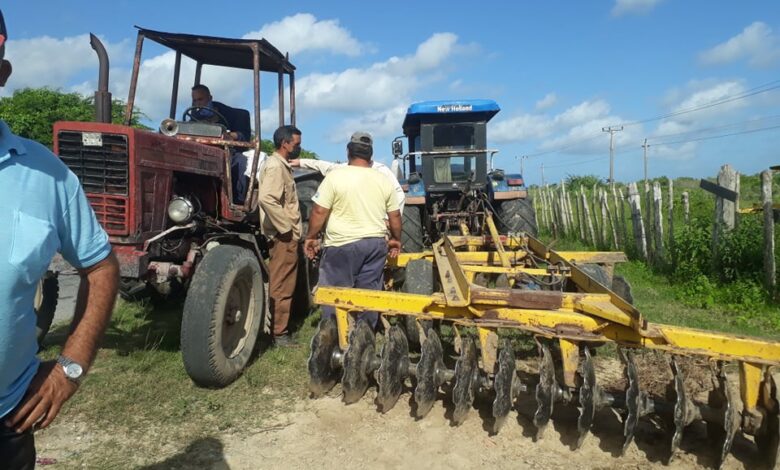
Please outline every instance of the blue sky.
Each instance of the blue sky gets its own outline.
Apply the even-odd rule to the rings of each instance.
[[[2,5],[10,35],[6,56],[14,63],[14,74],[0,97],[24,86],[45,86],[91,94],[97,80],[97,61],[85,35],[92,31],[104,40],[111,58],[111,92],[125,100],[137,25],[157,30],[232,37],[262,36],[289,53],[295,66],[299,127],[304,131],[303,145],[326,159],[344,159],[346,138],[356,129],[374,133],[376,158],[389,163],[391,139],[400,133],[404,112],[411,102],[438,99],[490,98],[503,108],[488,127],[489,147],[500,149],[494,165],[517,171],[524,154],[527,183],[540,183],[542,163],[548,183],[574,173],[608,177],[609,137],[601,127],[624,124],[624,130],[615,134],[615,177],[621,181],[642,179],[642,141],[648,138],[649,176],[712,176],[724,162],[749,175],[780,162],[780,5],[777,0],[730,2],[686,0],[632,0],[517,2],[480,1],[311,2],[31,1]],[[173,56],[146,42],[137,103],[155,124],[167,114]],[[216,99],[235,106],[251,107],[251,75],[221,70],[204,70],[203,82],[209,85]],[[276,126],[275,79],[269,75],[263,88],[263,135],[269,136]],[[184,64],[179,113],[190,92],[192,64]]]

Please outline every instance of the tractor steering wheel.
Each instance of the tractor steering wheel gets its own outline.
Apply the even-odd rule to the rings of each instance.
[[[182,121],[185,121],[188,116],[190,121],[200,122],[206,120],[197,118],[195,115],[197,113],[201,110],[208,110],[214,113],[219,119],[216,123],[227,125],[228,122],[224,116],[215,109],[213,108],[197,106],[191,106],[184,111],[182,115]]]

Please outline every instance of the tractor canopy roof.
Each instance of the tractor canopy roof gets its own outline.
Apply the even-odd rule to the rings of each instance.
[[[463,122],[488,121],[501,110],[495,100],[479,99],[471,99],[469,100],[449,100],[427,101],[412,104],[408,109],[403,124],[404,133],[408,135],[415,129],[419,129],[420,123],[443,122]]]
[[[135,26],[143,36],[184,55],[203,64],[253,70],[254,66],[253,49],[260,50],[260,59],[259,70],[267,72],[282,72],[290,74],[296,69],[283,54],[266,39],[237,39],[187,34],[160,32]]]

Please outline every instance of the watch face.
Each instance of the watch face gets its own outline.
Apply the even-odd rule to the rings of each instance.
[[[71,363],[65,367],[65,372],[68,377],[72,379],[78,379],[82,374],[83,370],[81,366],[75,363]]]

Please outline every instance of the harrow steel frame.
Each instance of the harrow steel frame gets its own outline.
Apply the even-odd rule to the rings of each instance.
[[[454,424],[464,421],[479,389],[495,391],[493,432],[498,432],[519,393],[534,392],[538,406],[533,418],[540,439],[557,402],[576,404],[580,409],[577,446],[581,445],[593,423],[596,411],[608,405],[619,410],[624,417],[624,452],[633,440],[638,419],[649,414],[663,414],[673,429],[669,460],[673,459],[686,426],[697,420],[706,420],[709,434],[720,448],[718,466],[727,456],[737,430],[752,436],[772,467],[776,464],[780,438],[780,414],[776,385],[769,368],[780,365],[780,342],[648,322],[635,307],[585,272],[581,264],[624,262],[623,253],[556,252],[529,235],[499,236],[490,217],[486,218],[490,236],[443,237],[429,252],[404,254],[388,261],[387,270],[402,268],[416,260],[431,260],[436,267],[441,290],[431,295],[320,286],[315,293],[316,304],[335,306],[335,319],[323,319],[312,341],[312,355],[309,361],[312,396],[321,396],[339,380],[338,369],[343,369],[342,386],[346,403],[357,401],[366,391],[369,378],[375,371],[378,385],[377,403],[383,413],[394,406],[407,378],[415,378],[416,416],[422,417],[430,410],[438,388],[451,380],[451,396],[455,403]],[[664,402],[640,390],[633,350],[655,349],[671,354],[672,401]],[[597,384],[591,351],[607,341],[617,344],[627,386],[623,394],[608,394]],[[535,337],[540,355],[538,383],[523,383],[516,372],[515,355],[507,338],[498,335],[499,330],[520,330]],[[684,373],[677,361],[678,356],[706,357],[713,367],[713,389],[706,404],[695,402],[684,387]],[[474,283],[479,275],[504,276],[511,282],[523,275],[568,282],[569,291],[483,287]],[[445,368],[441,342],[435,330],[421,327],[428,320],[437,320],[453,325],[458,356],[454,370]],[[387,318],[413,315],[422,339],[420,359],[414,365],[409,358],[410,345],[398,324],[391,326]],[[381,353],[375,354],[371,327],[356,318],[366,310],[382,313],[385,341]],[[726,361],[739,364],[739,391],[742,407],[740,411],[722,366]],[[460,334],[467,327],[475,328],[476,335]]]

